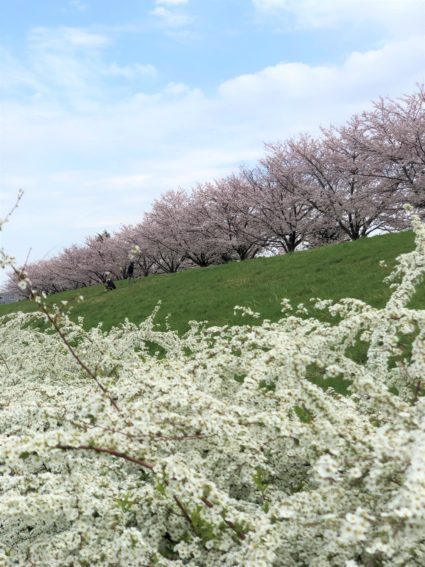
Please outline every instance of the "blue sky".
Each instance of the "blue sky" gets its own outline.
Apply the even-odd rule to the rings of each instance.
[[[417,83],[425,81],[425,0],[13,0],[0,0],[0,215],[8,211],[20,186],[26,191],[21,205],[0,238],[0,244],[23,262],[30,248],[32,261],[53,255],[71,243],[83,241],[86,235],[140,220],[154,199],[167,190],[182,187],[189,189],[198,181],[206,181],[235,170],[242,164],[251,164],[262,155],[264,142],[282,139],[302,131],[317,133],[319,124],[342,123],[354,112],[364,109],[379,95],[396,97],[414,90]]]

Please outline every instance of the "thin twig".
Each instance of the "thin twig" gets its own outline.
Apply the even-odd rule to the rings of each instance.
[[[2,354],[0,354],[0,358],[2,362],[3,362],[7,369],[9,373],[10,375],[11,373],[10,369],[6,360]]]
[[[4,220],[7,222],[16,209],[17,209],[22,198],[24,193],[22,189],[20,189],[19,188],[18,193],[15,203],[12,208],[6,216]]]
[[[107,427],[98,424],[75,420],[71,420],[71,423],[79,427],[86,427],[90,429],[95,429],[97,428],[110,433],[121,435],[133,440],[140,441],[144,439],[150,439],[156,441],[174,441],[197,440],[201,440],[212,437],[217,434],[207,435],[178,435],[170,436],[159,434],[149,433],[151,434],[137,434],[137,435]]]
[[[59,444],[55,446],[57,449],[66,450],[84,450],[107,454],[115,457],[120,458],[139,465],[147,469],[152,470],[154,469],[154,465],[142,460],[123,453],[110,448],[106,448],[93,446],[89,445],[80,445],[76,446]]]
[[[418,379],[416,385],[412,402],[413,404],[417,402],[419,397],[420,389],[421,389],[422,381],[421,379]]]
[[[193,523],[192,519],[183,505],[179,499],[176,495],[173,495],[173,498],[179,508],[183,514],[184,517],[191,527],[196,536],[200,538],[201,540],[202,545],[205,550],[207,550],[207,548],[205,544],[199,534],[194,524]]]
[[[25,269],[28,263],[29,259],[32,249],[32,247],[30,247],[27,254],[24,264],[24,269]]]
[[[191,526],[194,532],[196,533],[196,530],[193,523],[191,518],[187,511],[179,499],[176,495],[173,495],[173,498],[179,508],[183,514],[183,515],[187,521]]]
[[[238,530],[236,526],[232,521],[224,519],[225,522],[228,527],[232,529],[241,540],[245,540],[246,538],[245,534],[244,534]],[[205,498],[201,498],[202,502],[209,508],[212,508],[214,505],[209,500]]]

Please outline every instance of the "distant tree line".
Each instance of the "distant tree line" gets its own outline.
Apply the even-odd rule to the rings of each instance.
[[[53,258],[28,264],[26,268],[35,288],[50,293],[102,283],[108,275],[116,279],[126,278],[129,261],[134,262],[136,276],[176,271],[195,266],[199,267],[252,258],[261,253],[281,253],[346,240],[356,240],[378,230],[385,231],[400,230],[406,226],[406,215],[403,205],[410,204],[425,216],[425,90],[422,84],[415,93],[398,99],[381,98],[374,103],[372,109],[352,116],[344,126],[323,128],[318,139],[306,134],[280,142],[266,144],[266,154],[254,168],[242,168],[239,172],[211,182],[200,183],[189,193],[181,189],[167,192],[154,202],[140,224],[124,226],[112,235],[107,232],[88,237],[83,245],[73,245]],[[9,274],[8,291],[19,291],[14,274]]]

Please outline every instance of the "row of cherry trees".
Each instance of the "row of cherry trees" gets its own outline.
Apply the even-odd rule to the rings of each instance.
[[[49,293],[103,282],[108,277],[125,278],[130,260],[134,262],[136,275],[177,271],[188,267],[209,265],[252,258],[265,251],[279,253],[348,239],[355,240],[378,230],[385,231],[402,229],[405,225],[404,204],[408,203],[425,213],[425,90],[422,85],[415,93],[398,99],[382,98],[375,102],[371,110],[355,115],[342,127],[323,129],[320,138],[303,135],[281,142],[266,144],[266,154],[254,168],[242,168],[239,172],[214,181],[198,184],[190,194],[183,190],[169,191],[153,203],[140,224],[122,227],[114,236],[106,232],[87,238],[84,245],[67,247],[59,256],[28,265],[27,270],[35,286]],[[17,283],[11,274],[8,288],[16,291]]]

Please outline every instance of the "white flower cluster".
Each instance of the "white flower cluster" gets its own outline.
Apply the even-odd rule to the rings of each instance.
[[[136,244],[134,244],[131,248],[129,253],[128,255],[128,259],[131,261],[135,260],[141,252],[141,251],[140,247]]]
[[[234,315],[238,315],[238,311],[242,317],[249,316],[256,319],[260,318],[260,313],[253,311],[250,307],[244,306],[235,306],[234,309]]]
[[[425,566],[425,323],[425,311],[411,309],[408,305],[425,271],[425,228],[415,219],[417,250],[401,257],[392,279],[399,282],[385,308],[379,310],[355,299],[324,306],[336,316],[332,325],[310,317],[287,314],[278,323],[208,328],[196,323],[183,338],[171,331],[157,332],[153,316],[138,327],[128,322],[106,334],[100,327],[85,331],[57,311],[51,317],[57,332],[41,331],[32,314],[5,315],[0,322],[0,566],[74,567],[79,566],[238,567]],[[352,384],[346,397],[316,384],[339,375]],[[360,363],[349,354],[358,340],[368,343],[367,359]]]

